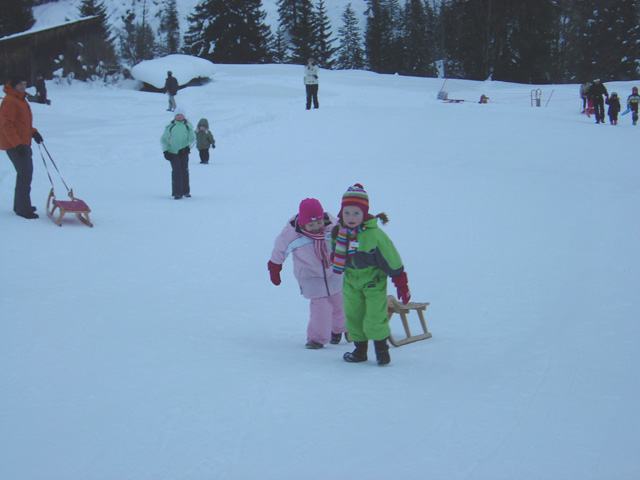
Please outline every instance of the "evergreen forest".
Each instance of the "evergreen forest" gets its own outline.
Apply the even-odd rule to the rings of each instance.
[[[161,1],[160,27],[154,30],[149,19],[148,4],[153,0],[132,0],[143,6],[140,15],[131,10],[120,20],[124,27],[115,32],[110,25],[103,0],[78,0],[80,16],[99,15],[104,20],[92,43],[92,53],[82,56],[83,65],[68,65],[67,69],[76,69],[87,78],[106,60],[120,71],[141,61],[173,53],[184,53],[204,58],[216,63],[273,63],[304,64],[309,57],[314,57],[323,69],[364,69],[379,73],[481,80],[490,79],[531,84],[576,83],[595,78],[629,80],[638,78],[640,70],[640,0],[353,0],[366,2],[365,18],[358,18],[350,3],[345,6],[338,25],[332,24],[327,13],[327,0],[277,0],[278,25],[267,25],[262,0],[201,0],[192,12],[181,12],[179,0]],[[22,0],[7,3],[0,13],[0,37],[28,30],[34,23],[32,7],[52,0]],[[181,36],[178,19],[187,16],[188,30]]]

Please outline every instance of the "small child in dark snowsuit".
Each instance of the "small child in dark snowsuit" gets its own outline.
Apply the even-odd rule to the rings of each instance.
[[[397,289],[398,298],[405,304],[410,300],[411,296],[404,267],[396,248],[388,237],[377,225],[378,219],[385,223],[389,220],[383,212],[375,216],[369,215],[369,199],[367,193],[359,183],[349,188],[342,198],[339,222],[332,230],[333,270],[337,273],[343,273],[344,278],[342,287],[347,330],[355,345],[355,350],[344,354],[343,358],[346,362],[355,363],[367,361],[368,340],[373,340],[378,364],[382,366],[390,363],[389,347],[386,340],[391,333],[387,313],[387,278],[391,277]]]
[[[632,118],[633,126],[637,124],[639,118],[639,114],[640,96],[638,92],[638,88],[633,86],[632,90],[632,94],[628,97],[627,102],[627,107],[631,110],[632,114]]]
[[[213,135],[209,129],[208,119],[203,118],[198,122],[195,136],[196,134],[196,146],[199,151],[200,159],[200,164],[209,164],[209,145],[213,150],[215,147],[215,141]]]
[[[616,92],[612,92],[611,96],[605,101],[609,105],[608,114],[610,121],[611,125],[617,125],[618,115],[621,109],[620,102],[619,98]]]

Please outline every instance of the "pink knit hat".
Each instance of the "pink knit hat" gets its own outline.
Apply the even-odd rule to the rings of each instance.
[[[298,225],[305,225],[311,222],[325,218],[324,217],[324,211],[320,203],[317,199],[310,198],[306,198],[300,203],[299,208],[298,220]]]

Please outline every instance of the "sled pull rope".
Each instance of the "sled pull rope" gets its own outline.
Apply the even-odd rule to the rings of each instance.
[[[38,146],[43,163],[52,187],[54,186],[45,158],[42,152],[41,145],[44,149],[52,164],[55,168],[61,180],[68,192],[70,192],[70,190],[63,178],[56,164],[45,145],[42,141]]]

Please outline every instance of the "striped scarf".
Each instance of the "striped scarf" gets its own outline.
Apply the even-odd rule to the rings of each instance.
[[[300,227],[300,231],[307,237],[314,241],[314,246],[316,254],[325,269],[330,267],[331,265],[329,258],[329,255],[326,243],[326,238],[324,225],[321,230],[317,233],[307,232],[304,228]]]
[[[365,230],[364,224],[353,230],[343,226],[339,230],[336,240],[333,264],[333,271],[341,275],[344,271],[347,257],[352,257],[355,253],[357,249],[357,244],[352,241],[356,239],[359,233]]]

